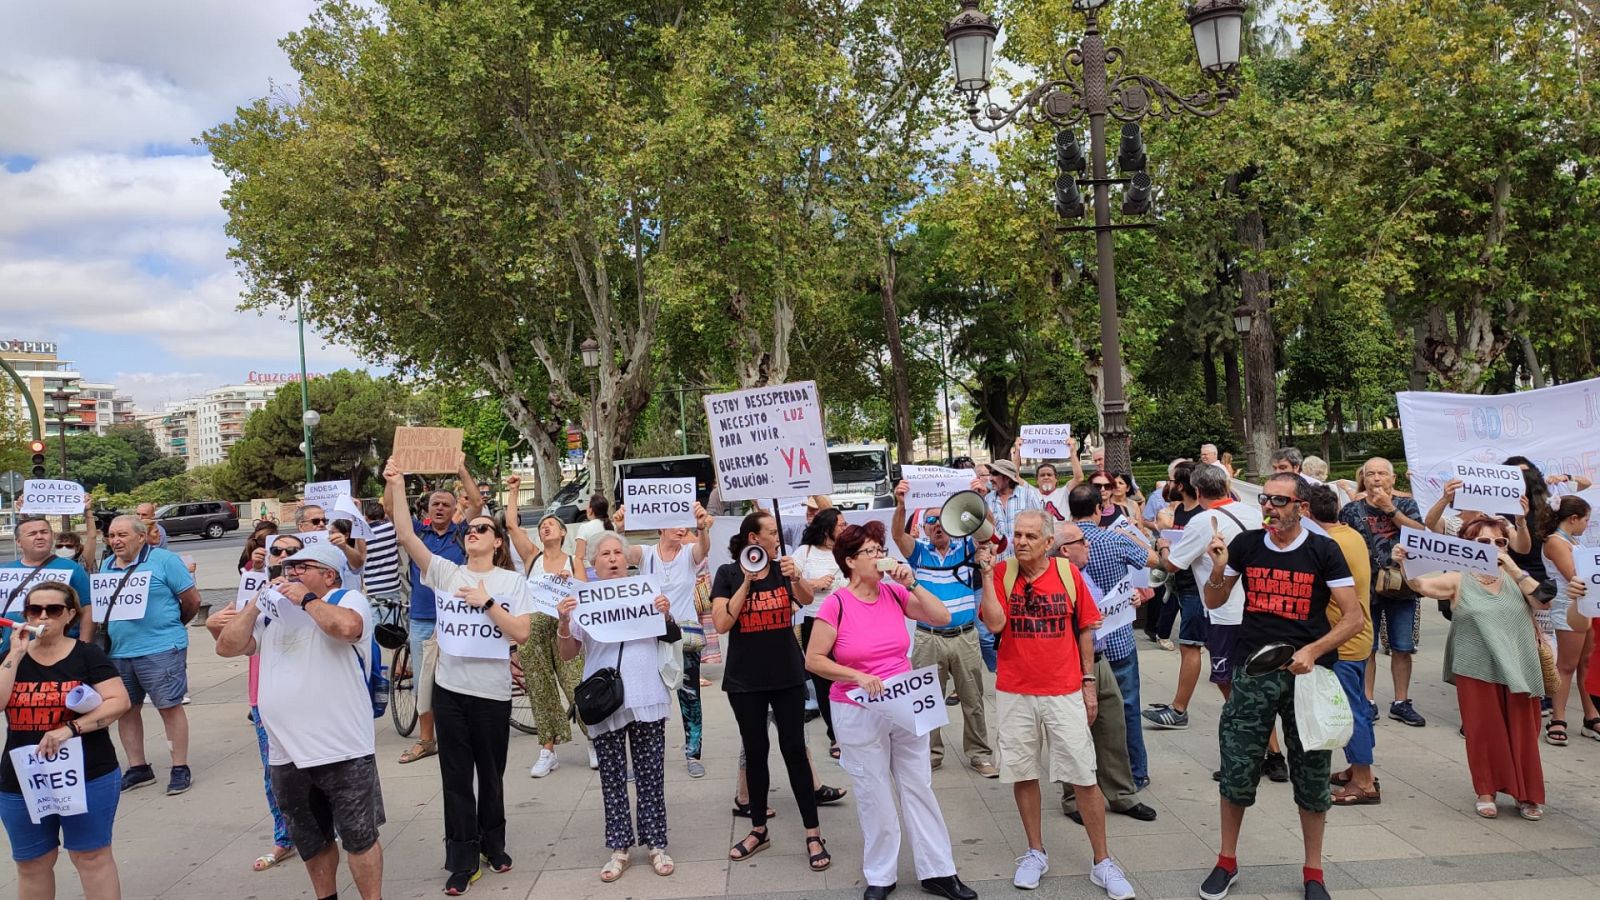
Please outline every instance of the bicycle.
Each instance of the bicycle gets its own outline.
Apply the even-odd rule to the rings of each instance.
[[[380,620],[393,625],[404,637],[395,636],[400,642],[392,651],[389,669],[389,710],[397,732],[401,737],[409,737],[417,726],[418,716],[415,687],[415,675],[411,663],[408,628],[409,618],[407,600],[387,600],[374,597],[373,604]]]
[[[511,727],[524,734],[534,735],[538,733],[535,723],[532,698],[527,690],[525,678],[521,669],[518,649],[513,648],[510,661],[513,684],[511,700],[512,704],[510,720]]]

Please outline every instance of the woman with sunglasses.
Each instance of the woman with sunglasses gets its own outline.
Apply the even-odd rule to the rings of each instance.
[[[257,522],[242,551],[238,563],[238,571],[242,573],[252,571],[266,571],[265,548],[269,539],[277,535],[278,528],[275,522]]]
[[[5,707],[7,726],[4,754],[0,758],[0,814],[17,866],[18,896],[32,900],[52,900],[55,895],[55,866],[59,847],[64,844],[77,871],[86,900],[109,900],[120,896],[119,876],[111,848],[113,824],[119,803],[121,778],[116,753],[107,728],[131,707],[127,691],[114,665],[98,646],[66,636],[65,625],[73,620],[81,604],[77,593],[65,582],[45,581],[28,590],[23,608],[27,624],[43,629],[36,637],[19,629],[0,668],[0,704]],[[72,816],[46,815],[35,825],[30,816],[10,753],[16,749],[36,746],[40,754],[51,755],[72,738],[81,738],[87,812]],[[98,705],[81,713],[66,708],[68,693],[79,685],[91,686],[101,699]]]
[[[800,546],[792,556],[800,571],[800,577],[810,586],[813,598],[824,598],[846,584],[832,553],[833,544],[846,525],[839,510],[829,507],[819,511],[801,534]],[[819,713],[824,722],[830,744],[829,756],[838,760],[840,752],[834,729],[829,698],[831,684],[823,676],[812,674],[810,678],[815,694]],[[817,603],[815,599],[812,603],[799,608],[795,614],[800,626],[800,647],[808,644],[812,633]]]
[[[453,621],[475,629],[491,624],[506,641],[504,655],[460,656],[440,639],[432,702],[443,787],[447,878],[444,893],[454,896],[466,893],[481,874],[480,857],[497,873],[509,872],[514,862],[507,852],[503,780],[508,754],[512,688],[510,659],[513,648],[530,637],[534,606],[524,577],[512,568],[508,541],[493,518],[480,512],[467,520],[464,538],[466,564],[458,564],[431,553],[407,516],[395,517],[396,537],[438,601],[438,639],[447,636]],[[398,509],[405,505],[404,473],[391,460],[383,471],[390,507]]]
[[[1478,816],[1497,818],[1496,795],[1504,792],[1515,798],[1520,816],[1533,822],[1542,818],[1545,793],[1538,743],[1539,699],[1545,691],[1531,611],[1549,609],[1535,597],[1541,584],[1516,564],[1507,549],[1511,532],[1509,524],[1499,518],[1483,518],[1465,525],[1461,538],[1492,546],[1498,557],[1496,575],[1450,572],[1407,579],[1418,594],[1449,602],[1453,613],[1445,651],[1444,678],[1456,688]],[[1568,588],[1574,598],[1584,595],[1582,581],[1574,581]],[[1402,565],[1406,555],[1403,543],[1395,547],[1393,559]]]
[[[1581,497],[1569,495],[1562,497],[1553,517],[1555,525],[1542,550],[1547,570],[1554,580],[1556,589],[1548,615],[1556,641],[1559,686],[1553,701],[1552,719],[1545,725],[1545,741],[1553,746],[1566,746],[1568,742],[1567,724],[1564,717],[1574,680],[1581,686],[1587,677],[1594,645],[1594,636],[1587,618],[1569,614],[1574,606],[1570,586],[1581,581],[1576,570],[1576,548],[1589,525],[1591,508]],[[1600,740],[1600,715],[1592,698],[1580,688],[1579,697],[1583,717],[1581,735]]]
[[[1096,472],[1089,483],[1100,491],[1100,501],[1097,508],[1099,526],[1103,528],[1109,528],[1120,518],[1126,518],[1126,509],[1115,501],[1114,496],[1116,482],[1111,475],[1101,472]]]

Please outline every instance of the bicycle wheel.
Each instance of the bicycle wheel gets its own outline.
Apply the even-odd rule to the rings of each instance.
[[[519,657],[514,651],[511,658],[511,667],[513,679],[512,703],[510,723],[513,728],[522,733],[532,735],[537,735],[531,695],[527,693],[525,680],[521,671]]]
[[[391,663],[389,708],[397,733],[404,738],[410,736],[417,725],[418,718],[415,687],[415,673],[411,670],[409,644],[394,650]]]

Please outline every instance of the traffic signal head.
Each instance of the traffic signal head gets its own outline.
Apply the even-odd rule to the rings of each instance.
[[[1124,194],[1123,213],[1129,215],[1142,215],[1148,213],[1151,207],[1153,187],[1153,181],[1145,171],[1137,171],[1131,177]]]
[[[1127,123],[1122,126],[1118,160],[1118,168],[1125,175],[1144,170],[1147,166],[1147,155],[1144,148],[1140,126],[1135,123]]]
[[[1080,173],[1085,172],[1087,161],[1078,142],[1077,136],[1071,131],[1064,129],[1057,132],[1055,139],[1058,170],[1063,173],[1073,172]]]
[[[45,462],[45,445],[43,441],[35,440],[30,442],[29,448],[32,455],[31,461],[32,465],[32,478],[39,479],[46,477]]]
[[[1064,219],[1081,219],[1085,213],[1085,207],[1077,183],[1075,174],[1062,173],[1055,180],[1055,208],[1059,216]]]

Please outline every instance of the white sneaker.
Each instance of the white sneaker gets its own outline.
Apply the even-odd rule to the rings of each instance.
[[[539,756],[530,769],[530,776],[534,778],[542,778],[559,768],[559,761],[553,750],[541,748]]]
[[[589,768],[592,770],[599,770],[599,763],[598,756],[591,742],[588,746],[588,756]]]
[[[1016,888],[1027,890],[1038,889],[1041,878],[1049,869],[1047,854],[1043,851],[1030,848],[1026,854],[1016,860],[1017,867],[1013,882]]]
[[[1108,897],[1112,900],[1132,900],[1135,896],[1135,890],[1119,866],[1112,858],[1109,857],[1094,865],[1091,874],[1092,883],[1105,889]]]

